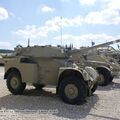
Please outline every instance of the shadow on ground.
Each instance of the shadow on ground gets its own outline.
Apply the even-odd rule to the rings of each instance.
[[[120,83],[112,82],[108,85],[106,86],[100,86],[96,89],[99,90],[105,91],[109,90],[120,89]]]
[[[11,94],[0,98],[0,108],[3,108],[15,110],[15,109],[22,110],[28,109],[31,110],[56,110],[59,112],[52,114],[58,117],[62,117],[72,119],[79,119],[84,118],[88,115],[90,111],[94,106],[99,99],[97,95],[95,94],[92,96],[88,98],[86,103],[82,105],[71,105],[63,103],[56,94],[54,94],[51,92],[43,90],[36,90],[32,89],[30,90],[26,90],[24,93],[24,95],[11,95]]]
[[[120,119],[111,117],[108,117],[103,115],[91,114],[92,113],[88,114],[95,117],[98,117],[98,119],[102,118],[101,119],[103,118],[107,120],[120,120]]]

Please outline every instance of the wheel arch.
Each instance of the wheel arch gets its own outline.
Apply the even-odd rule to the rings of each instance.
[[[70,76],[75,76],[81,79],[82,80],[84,80],[84,78],[81,71],[76,70],[72,69],[66,69],[68,70],[64,70],[59,76],[57,87],[57,94],[58,92],[58,91],[60,83],[65,77]]]
[[[96,67],[97,72],[99,70],[104,70],[108,72],[112,72],[111,71],[108,67],[104,66],[100,66]]]
[[[6,73],[5,71],[4,79],[8,79],[7,78],[9,74],[9,73],[14,72],[16,72],[21,76],[20,72],[17,68],[13,67],[11,69],[10,67],[7,71]]]

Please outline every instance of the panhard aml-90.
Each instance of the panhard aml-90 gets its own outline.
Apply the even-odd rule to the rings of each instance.
[[[94,93],[97,88],[97,82],[99,79],[99,75],[95,69],[89,66],[81,67],[80,67],[76,64],[72,58],[72,55],[69,55],[67,51],[64,49],[60,47],[46,46],[37,46],[25,47],[17,46],[17,47],[12,55],[4,57],[5,72],[4,79],[6,79],[7,85],[8,88],[11,93],[16,95],[18,94],[22,94],[25,89],[26,85],[26,84],[30,84],[34,86],[36,89],[40,89],[47,85],[51,85],[56,86],[56,91],[57,93],[64,102],[71,104],[80,104],[84,102],[86,100],[87,96],[89,96],[93,93]]]

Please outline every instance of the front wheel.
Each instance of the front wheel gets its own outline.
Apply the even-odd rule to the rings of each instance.
[[[110,75],[109,81],[112,82],[114,77],[115,76]]]
[[[85,100],[87,96],[87,87],[84,81],[79,78],[78,78],[74,76],[69,76],[71,77],[67,77],[62,80],[59,87],[59,94],[61,98],[65,103],[74,104],[82,104]]]
[[[19,73],[15,71],[11,72],[10,72],[7,78],[7,85],[8,89],[11,93],[15,95],[20,94],[22,94],[26,86],[26,83],[22,83],[21,77]]]

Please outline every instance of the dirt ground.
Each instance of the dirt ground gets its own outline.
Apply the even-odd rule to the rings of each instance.
[[[55,93],[55,88],[46,88],[41,91],[42,90],[36,90],[32,87],[28,86],[27,87],[23,95],[12,95],[8,90],[6,86],[6,82],[3,78],[4,72],[4,68],[0,66],[0,120],[42,120],[46,119],[53,120],[59,119],[58,120],[64,119],[62,120],[71,119],[90,120],[120,120],[120,79],[115,79],[112,81],[114,82],[109,85],[105,87],[99,87],[96,91],[93,96],[87,98],[87,102],[85,104],[81,105],[70,105],[63,103]]]

